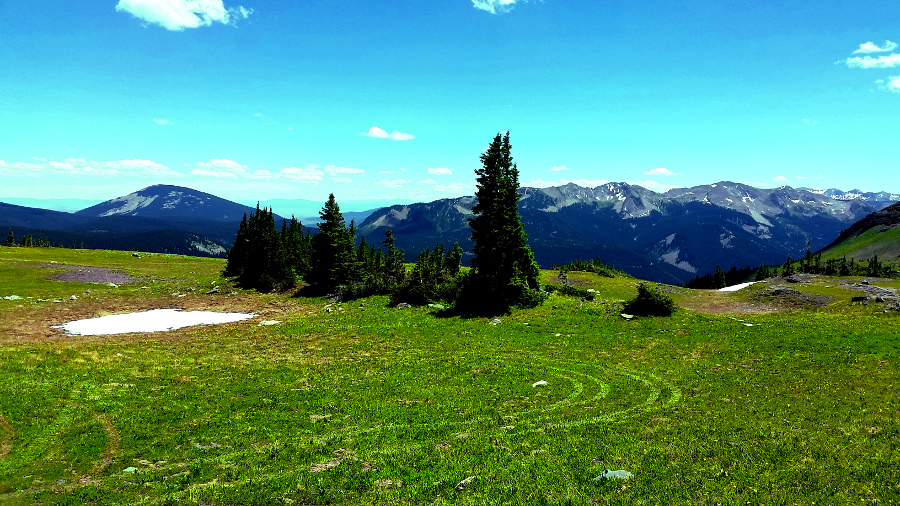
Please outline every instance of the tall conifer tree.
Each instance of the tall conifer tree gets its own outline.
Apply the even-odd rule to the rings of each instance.
[[[518,306],[526,307],[538,304],[544,299],[538,291],[539,268],[527,243],[527,238],[518,211],[518,171],[511,155],[511,147],[508,134],[497,134],[488,148],[481,156],[482,167],[476,170],[477,179],[476,204],[473,208],[474,218],[469,218],[474,255],[471,273],[459,305],[463,311],[496,314],[508,312],[511,307]]]

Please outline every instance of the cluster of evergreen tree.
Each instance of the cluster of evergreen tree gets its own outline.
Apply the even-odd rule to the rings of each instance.
[[[290,289],[301,278],[316,291],[327,294],[336,293],[343,300],[378,294],[390,294],[392,301],[420,305],[435,302],[449,302],[461,313],[491,315],[505,313],[514,307],[530,307],[538,304],[546,297],[538,288],[539,268],[528,245],[517,207],[518,171],[512,159],[508,133],[497,135],[481,157],[482,168],[477,170],[477,203],[473,209],[474,218],[470,218],[474,255],[471,269],[465,275],[461,271],[462,249],[457,243],[450,250],[439,244],[419,254],[415,265],[408,274],[403,259],[404,251],[396,249],[392,232],[386,229],[381,249],[368,245],[364,238],[356,246],[356,229],[353,221],[347,226],[332,193],[320,213],[319,232],[313,236],[303,233],[296,219],[282,223],[281,232],[276,232],[273,211],[258,208],[241,222],[234,245],[228,252],[224,275],[235,278],[240,286],[265,291]]]
[[[35,239],[32,235],[28,234],[24,235],[19,244],[16,243],[14,231],[10,227],[7,238],[6,246],[11,247],[19,246],[26,247],[52,247],[50,241],[42,237]]]
[[[271,210],[265,208],[260,209],[258,204],[256,210],[251,212],[249,217],[245,214],[239,226],[235,242],[228,252],[224,275],[235,279],[240,286],[261,291],[285,290],[293,288],[300,277],[306,276],[310,271],[311,238],[309,234],[303,234],[300,224],[294,217],[289,222],[283,221],[280,232],[276,230],[274,216]]]
[[[565,284],[564,280],[567,280],[567,273],[575,271],[580,272],[591,272],[608,278],[619,277],[632,277],[623,271],[617,270],[614,266],[605,264],[599,257],[590,260],[585,260],[581,259],[575,260],[563,265],[553,265],[551,268],[558,271],[558,278]]]
[[[744,267],[739,269],[733,265],[726,273],[718,264],[714,273],[707,273],[702,276],[696,276],[685,284],[685,287],[699,289],[718,289],[744,282],[753,276],[755,269],[751,267]]]
[[[853,276],[892,277],[898,274],[893,265],[880,261],[876,254],[867,260],[859,262],[852,258],[848,260],[846,256],[839,258],[831,258],[822,262],[820,254],[811,255],[808,250],[807,256],[798,260],[789,256],[781,266],[770,266],[760,265],[757,271],[756,280],[762,280],[770,277],[781,276],[785,277],[800,273],[819,274],[833,276]]]

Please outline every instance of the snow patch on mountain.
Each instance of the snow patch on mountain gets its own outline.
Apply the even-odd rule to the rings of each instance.
[[[100,216],[104,217],[131,213],[137,209],[149,206],[158,196],[145,197],[141,196],[136,193],[133,193],[128,195],[114,199],[108,202],[115,203],[122,203],[122,205],[109,210],[101,214]]]

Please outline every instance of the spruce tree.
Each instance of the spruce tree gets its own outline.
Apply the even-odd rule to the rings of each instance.
[[[713,289],[718,289],[725,288],[727,284],[725,273],[718,264],[715,270],[713,281]]]
[[[504,135],[497,134],[491,144],[481,156],[482,167],[476,170],[477,179],[476,204],[473,208],[474,218],[469,218],[474,257],[471,263],[472,268],[458,306],[462,311],[486,314],[499,314],[508,312],[512,307],[533,307],[544,299],[538,291],[539,268],[527,243],[527,238],[518,211],[518,171],[511,155],[511,148],[508,132]]]
[[[332,193],[319,214],[321,221],[318,225],[319,233],[312,237],[313,248],[311,266],[311,270],[308,281],[326,291],[333,291],[350,280],[355,262],[354,236],[355,232],[354,228],[347,228],[339,207]]]
[[[13,230],[12,228],[9,228],[6,245],[10,247],[16,246],[15,245],[15,240]]]

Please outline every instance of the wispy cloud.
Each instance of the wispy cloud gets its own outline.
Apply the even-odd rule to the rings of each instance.
[[[867,42],[860,45],[858,49],[853,52],[853,54],[866,54],[880,52],[887,52],[892,51],[898,47],[897,43],[887,40],[886,39],[883,46],[879,46],[872,42]]]
[[[550,169],[553,172],[565,171],[569,171],[570,169],[567,167],[563,165],[561,166],[555,166]]]
[[[665,168],[655,168],[649,171],[643,173],[646,175],[657,176],[661,175],[662,176],[673,176],[678,175]]]
[[[435,191],[443,193],[450,193],[458,195],[469,194],[473,194],[475,189],[475,185],[471,183],[450,183],[452,184],[440,185],[435,185]]]
[[[849,68],[873,69],[884,68],[890,68],[900,66],[900,53],[893,53],[895,54],[884,55],[876,57],[869,56],[848,58],[844,61]]]
[[[571,181],[564,179],[560,180],[564,184],[573,183],[580,186],[585,187],[593,188],[610,182],[609,180],[603,179],[593,180],[583,179],[573,180]]]
[[[225,8],[222,0],[119,0],[115,10],[127,12],[140,19],[152,24],[157,24],[169,30],[180,31],[186,28],[197,28],[201,26],[209,26],[214,23],[233,24],[239,19],[246,19],[252,14],[253,10],[241,6],[234,8]]]
[[[362,174],[365,172],[364,169],[342,167],[331,165],[324,167],[324,171],[329,175],[333,176],[339,174]]]
[[[674,188],[678,188],[678,186],[669,184],[659,183],[655,181],[651,180],[647,180],[643,181],[627,181],[628,184],[641,186],[641,187],[658,192],[664,192]]]
[[[517,0],[472,0],[473,6],[477,9],[483,10],[495,14],[508,13],[517,2]]]
[[[432,185],[437,183],[436,182],[434,179],[429,179],[431,178],[420,181],[423,184],[428,184]]]
[[[428,168],[428,173],[434,175],[452,175],[452,170],[448,168],[443,167],[440,167],[436,168]]]
[[[318,185],[323,179],[324,173],[319,165],[312,164],[304,168],[295,167],[283,168],[278,174],[278,176],[290,181],[306,184]]]
[[[880,79],[876,81],[880,88],[884,89],[884,90],[896,93],[900,93],[900,76],[891,76],[886,80]]]
[[[395,189],[400,188],[405,184],[409,183],[409,181],[402,179],[396,179],[394,180],[382,180],[374,183],[377,185],[387,188]]]
[[[358,135],[373,138],[385,138],[400,141],[404,141],[414,139],[413,135],[396,131],[389,133],[377,126],[372,126],[367,132],[363,132]]]
[[[158,125],[164,126],[171,125],[172,123],[173,122],[167,119],[158,118],[154,118],[152,121]]]
[[[46,176],[50,175],[67,176],[151,176],[156,177],[179,176],[183,175],[166,166],[150,160],[135,159],[129,160],[101,161],[90,161],[80,158],[67,158],[59,161],[53,160],[38,159],[43,163],[17,162],[7,162],[0,160],[0,173],[16,176]]]
[[[786,177],[782,175],[778,175],[780,176],[773,177],[772,180],[775,182],[784,183],[789,181],[790,180]]]
[[[238,177],[247,174],[247,166],[241,164],[232,160],[226,159],[213,159],[208,162],[203,162],[197,163],[197,168],[190,171],[190,175],[220,178],[234,179]]]

